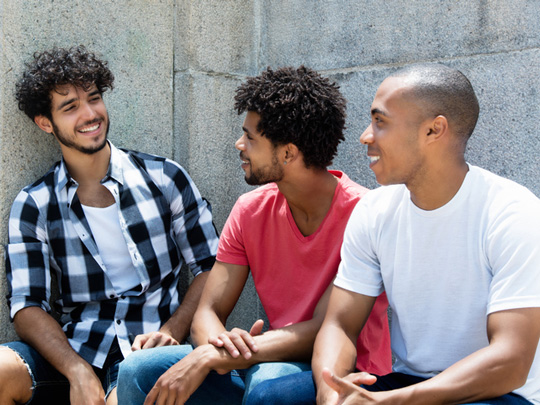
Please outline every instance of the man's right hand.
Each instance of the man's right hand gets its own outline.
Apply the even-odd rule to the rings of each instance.
[[[105,405],[105,394],[101,382],[89,364],[81,364],[76,366],[76,370],[71,375],[68,379],[70,384],[70,405]]]
[[[241,354],[247,361],[251,358],[253,354],[258,352],[258,348],[253,337],[261,334],[264,324],[263,320],[259,319],[252,326],[249,332],[239,328],[235,328],[230,331],[226,331],[222,333],[217,337],[209,337],[207,342],[217,347],[226,349],[233,358],[238,358]]]

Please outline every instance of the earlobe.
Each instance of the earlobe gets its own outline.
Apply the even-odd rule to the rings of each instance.
[[[46,117],[42,115],[38,115],[34,117],[34,121],[39,128],[48,133],[52,133],[53,129],[51,121]]]

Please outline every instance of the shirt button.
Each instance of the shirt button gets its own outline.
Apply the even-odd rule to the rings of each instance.
[[[117,319],[119,320],[116,320],[116,322],[119,326],[121,324],[121,320]]]

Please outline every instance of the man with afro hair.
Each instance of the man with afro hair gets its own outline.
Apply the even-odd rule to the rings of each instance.
[[[351,211],[367,190],[352,181],[342,172],[328,169],[344,136],[346,102],[337,85],[314,71],[303,66],[298,68],[268,69],[258,76],[250,78],[236,90],[235,107],[239,114],[246,112],[242,135],[236,142],[247,184],[261,186],[239,198],[226,222],[220,241],[216,262],[209,277],[192,325],[191,334],[195,349],[188,345],[154,349],[135,353],[122,364],[119,375],[119,395],[121,403],[130,404],[226,404],[250,403],[249,394],[259,382],[309,369],[314,340],[325,313],[331,284],[337,272],[344,229]],[[376,373],[388,373],[391,367],[386,297],[383,293],[377,300],[364,332],[357,341],[356,367]],[[250,272],[271,328],[262,334],[263,320],[257,320],[248,331],[237,328],[226,330],[226,321],[238,300]]]
[[[103,98],[104,91],[113,88],[113,76],[106,63],[81,46],[68,49],[58,48],[35,54],[18,83],[16,96],[20,107],[42,130],[55,136],[63,157],[41,178],[21,191],[13,203],[9,224],[9,242],[6,249],[10,312],[16,330],[21,340],[0,346],[0,404],[116,404],[116,380],[119,363],[134,350],[179,343],[186,339],[195,309],[208,273],[214,263],[218,240],[209,207],[186,172],[177,163],[164,158],[116,148],[108,139],[109,118]],[[185,262],[195,277],[185,296],[179,289],[180,270]],[[57,280],[55,287],[59,294],[54,304],[60,323],[50,314],[51,280]]]

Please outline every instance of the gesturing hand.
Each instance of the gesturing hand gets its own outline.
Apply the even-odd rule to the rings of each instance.
[[[322,375],[324,382],[336,393],[328,395],[324,400],[317,402],[320,403],[336,405],[349,404],[374,404],[378,403],[373,393],[362,388],[358,385],[371,385],[376,381],[376,377],[365,372],[355,373],[350,374],[345,377],[341,378],[333,374],[328,368],[323,368]]]

